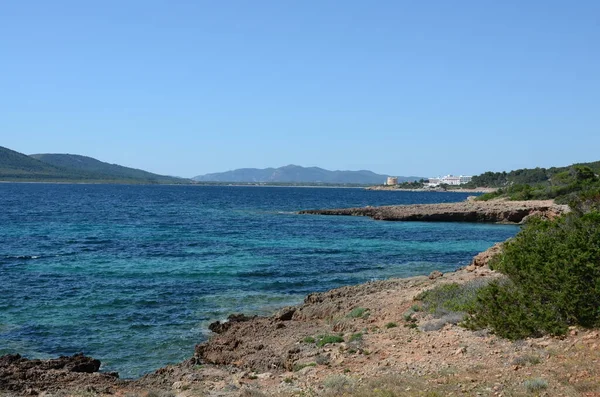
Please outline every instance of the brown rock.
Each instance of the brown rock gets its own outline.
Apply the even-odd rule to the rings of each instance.
[[[53,391],[76,386],[104,389],[118,381],[118,373],[102,374],[97,373],[101,364],[99,360],[80,354],[69,356],[62,356],[56,359],[44,360],[30,360],[15,354],[0,357],[0,391],[10,391],[11,395],[16,394],[37,395],[42,391]]]
[[[568,206],[556,205],[550,200],[522,201],[491,200],[486,202],[474,201],[468,201],[456,203],[424,204],[372,207],[349,208],[299,211],[300,214],[337,215],[368,216],[378,220],[413,221],[462,222],[507,223],[521,223],[531,214],[538,214],[542,216],[553,217],[569,211]]]
[[[435,279],[439,278],[443,276],[443,273],[437,270],[435,270],[431,272],[428,277],[432,280]]]
[[[275,316],[274,316],[276,320],[283,321],[288,321],[292,320],[293,316],[296,311],[296,307],[290,306],[289,307],[285,307],[279,310]]]
[[[243,314],[231,314],[226,322],[221,323],[220,321],[213,322],[209,326],[209,330],[215,333],[219,334],[224,332],[228,330],[233,324],[243,322],[249,321],[255,318],[257,316],[247,316]]]

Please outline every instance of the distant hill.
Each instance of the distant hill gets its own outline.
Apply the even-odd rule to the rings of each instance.
[[[107,176],[120,179],[131,179],[142,180],[154,183],[181,183],[183,179],[173,177],[154,174],[143,170],[126,167],[115,164],[106,163],[90,157],[80,155],[68,154],[33,154],[30,157],[51,165],[62,168],[90,174]]]
[[[259,183],[312,183],[335,184],[384,184],[388,175],[377,174],[367,170],[353,171],[331,171],[316,167],[305,167],[294,165],[288,165],[280,168],[268,168],[264,169],[248,168],[238,169],[220,173],[214,173],[197,176],[191,179],[201,182],[227,182],[250,183],[254,182]],[[400,182],[417,180],[421,177],[399,177]]]
[[[0,181],[36,181],[59,182],[82,182],[105,183],[190,183],[191,180],[159,175],[140,170],[102,162],[89,157],[67,154],[38,154],[30,156],[0,146]]]
[[[21,179],[40,179],[53,178],[62,179],[62,176],[66,174],[65,170],[62,170],[56,167],[33,158],[21,153],[0,146],[0,179],[6,180]]]

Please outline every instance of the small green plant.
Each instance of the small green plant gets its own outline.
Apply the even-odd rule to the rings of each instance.
[[[345,368],[343,372],[345,373],[349,373],[352,371],[350,369],[346,368]]]
[[[541,361],[540,357],[538,355],[526,354],[527,355],[520,356],[515,358],[512,362],[513,365],[517,365],[524,366],[529,364],[530,365],[535,365],[540,363]]]
[[[368,316],[368,313],[369,309],[361,307],[355,307],[347,316],[347,317],[354,318],[360,318]]]
[[[336,395],[342,395],[346,393],[351,391],[354,385],[354,381],[350,378],[344,375],[331,375],[325,379],[324,383],[324,387],[332,392]]]
[[[397,323],[393,322],[388,322],[385,326],[386,329],[394,328],[398,326]]]
[[[416,319],[412,317],[414,313],[413,311],[409,310],[403,314],[403,319],[407,322],[416,322]]]
[[[453,283],[440,285],[433,288],[418,295],[415,299],[423,301],[423,308],[437,318],[453,313],[465,313],[471,311],[475,305],[477,298],[477,294],[480,289],[488,284],[487,280],[477,279],[463,284]]]
[[[362,340],[363,336],[363,333],[355,333],[351,335],[349,339],[349,342],[359,341]]]
[[[311,336],[308,336],[303,339],[304,344],[305,343],[314,343],[316,342],[315,338]]]
[[[288,377],[286,377],[285,379],[284,377],[284,382],[288,384],[289,384],[293,383],[293,379]]]
[[[294,364],[293,369],[294,373],[295,372],[299,371],[307,367],[315,367],[317,364],[315,362],[311,362],[309,363],[298,363]]]
[[[525,388],[530,392],[538,392],[544,390],[548,388],[548,383],[545,379],[539,378],[534,378],[532,379],[526,380],[524,383]]]
[[[316,343],[318,347],[322,347],[328,344],[332,344],[344,342],[344,341],[343,337],[336,335],[319,335],[317,338]]]

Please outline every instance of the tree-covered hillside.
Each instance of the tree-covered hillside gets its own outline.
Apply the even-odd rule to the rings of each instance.
[[[136,179],[147,181],[149,183],[181,183],[185,180],[178,178],[154,174],[146,171],[103,162],[93,158],[85,156],[69,154],[36,154],[29,156],[54,166],[79,172],[109,176],[113,178]]]
[[[554,199],[561,203],[566,203],[578,194],[600,189],[600,161],[595,162],[574,164],[566,167],[541,168],[516,170],[509,172],[488,172],[474,177],[467,187],[498,187],[498,191],[480,196],[482,200],[498,197],[506,197],[512,200]]]
[[[0,147],[0,179],[5,180],[29,180],[44,179],[61,180],[71,178],[81,178],[84,176],[76,172],[71,172],[59,168],[23,154],[4,147]]]
[[[95,159],[83,156],[54,154],[50,155],[45,154],[30,156],[0,146],[0,181],[33,182],[79,182],[102,183],[128,183],[141,184],[164,183],[191,183],[189,180],[157,175],[144,171],[101,162]]]
[[[593,170],[596,174],[600,174],[600,161],[595,162],[574,164],[570,166],[562,167],[523,169],[514,170],[509,172],[493,172],[489,171],[477,176],[473,177],[470,185],[474,187],[504,187],[516,184],[531,184],[546,183],[551,184],[554,179],[563,177],[575,166],[583,166],[588,167]]]

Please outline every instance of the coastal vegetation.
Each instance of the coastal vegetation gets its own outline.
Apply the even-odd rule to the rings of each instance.
[[[467,325],[476,328],[488,327],[498,335],[511,339],[518,339],[530,336],[540,336],[545,334],[564,335],[570,326],[599,327],[600,320],[600,194],[593,198],[583,196],[573,207],[573,211],[554,220],[531,219],[516,237],[505,244],[503,252],[492,260],[489,267],[502,273],[504,277],[480,289],[473,306]]]
[[[506,198],[510,200],[530,200],[553,199],[560,204],[566,204],[581,194],[600,190],[600,179],[598,175],[600,171],[600,161],[589,163],[576,164],[566,167],[561,167],[526,169],[522,169],[509,172],[487,172],[478,176],[474,176],[471,182],[464,187],[480,187],[499,188],[494,192],[484,194],[476,199],[485,201],[496,198]]]
[[[463,325],[473,329],[488,329],[498,335],[512,340],[545,335],[565,335],[571,325],[592,328],[600,326],[600,192],[590,189],[582,192],[570,201],[571,212],[552,219],[532,217],[515,237],[505,243],[502,252],[491,259],[490,268],[501,273],[501,277],[488,283],[481,281],[460,284],[456,283],[440,285],[417,296],[424,308],[436,318],[457,314],[462,315]],[[430,326],[427,330],[438,329]],[[582,181],[593,179],[588,177]]]

